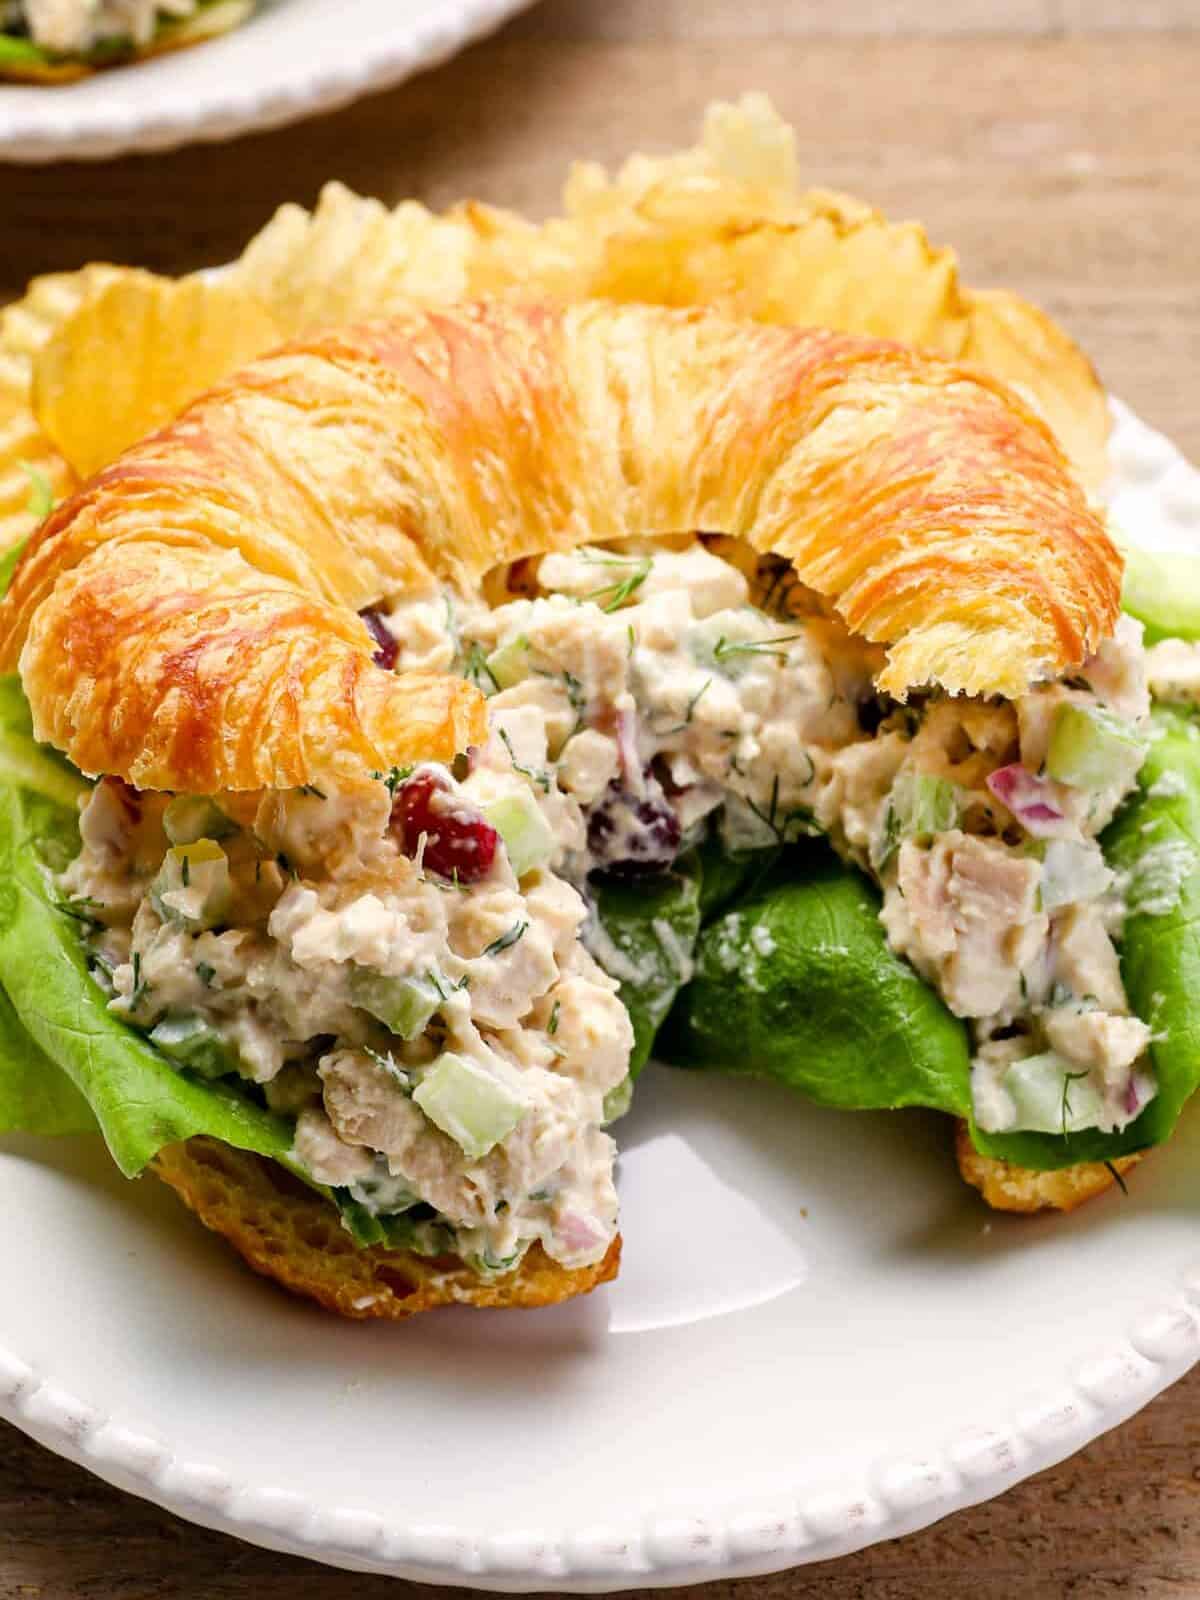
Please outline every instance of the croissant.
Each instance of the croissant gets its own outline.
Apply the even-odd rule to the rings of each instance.
[[[538,1244],[532,1247],[515,1271],[493,1281],[480,1278],[456,1258],[428,1258],[411,1251],[375,1246],[364,1249],[352,1245],[331,1208],[275,1164],[212,1139],[198,1138],[167,1147],[154,1159],[153,1170],[211,1230],[224,1236],[255,1271],[341,1315],[353,1319],[399,1321],[442,1305],[460,1303],[482,1308],[535,1309],[585,1294],[616,1277],[622,1248],[619,1235],[597,1265],[571,1269],[550,1260]]]
[[[920,685],[1009,697],[1080,662],[1112,628],[1119,612],[1120,558],[1046,426],[996,379],[889,342],[820,331],[743,324],[709,313],[592,302],[561,308],[480,303],[312,336],[251,365],[191,405],[179,419],[101,471],[47,520],[28,546],[0,612],[0,655],[22,674],[39,737],[63,749],[84,772],[119,774],[139,786],[204,792],[364,780],[366,773],[420,757],[444,760],[483,736],[483,699],[461,679],[392,675],[372,665],[370,636],[354,613],[377,600],[449,578],[466,585],[523,556],[586,542],[704,528],[789,557],[802,581],[828,600],[852,631],[888,647],[878,686],[899,698]]]
[[[387,671],[372,662],[376,645],[356,612],[446,579],[468,588],[519,558],[589,542],[706,529],[784,556],[855,632],[887,648],[879,686],[899,698],[926,684],[965,694],[1012,696],[1081,662],[1112,629],[1119,613],[1120,559],[1049,430],[1014,394],[986,375],[881,339],[731,321],[711,312],[587,302],[564,308],[481,303],[308,336],[238,372],[89,481],[34,534],[0,608],[0,655],[22,674],[38,737],[59,747],[84,771],[193,795],[333,782],[345,792],[403,761],[444,761],[486,738],[485,700],[463,678]],[[353,1252],[321,1201],[280,1191],[265,1163],[203,1140],[162,1151],[155,1171],[259,1270],[350,1315],[401,1316],[450,1300],[506,1305],[550,1304],[614,1276],[620,1239],[597,1266],[570,1272],[533,1249],[518,1270],[493,1285],[392,1249]]]

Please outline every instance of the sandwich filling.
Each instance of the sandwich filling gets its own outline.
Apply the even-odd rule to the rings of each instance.
[[[483,1274],[512,1270],[533,1242],[565,1267],[600,1261],[616,1234],[615,1144],[603,1130],[606,1100],[627,1076],[633,1032],[616,988],[579,941],[584,901],[553,869],[563,850],[499,739],[476,752],[462,781],[438,765],[380,775],[374,794],[349,802],[316,790],[203,798],[140,793],[111,778],[95,786],[81,813],[82,851],[62,879],[71,907],[89,924],[94,973],[111,990],[111,1009],[140,1029],[183,1070],[211,1079],[236,1076],[295,1125],[294,1162],[313,1182],[333,1190],[352,1232],[427,1254],[456,1254]]]
[[[0,18],[6,31],[26,33],[37,46],[53,54],[84,55],[110,40],[130,41],[139,48],[150,43],[161,20],[181,21],[196,13],[198,0],[8,0],[0,9]]]
[[[597,881],[651,881],[702,841],[740,859],[820,836],[878,885],[886,939],[970,1026],[974,1118],[987,1131],[1121,1130],[1155,1095],[1147,1025],[1129,1012],[1116,949],[1134,890],[1107,865],[1098,837],[1134,784],[1145,754],[1149,706],[1140,625],[1128,619],[1079,671],[1012,702],[924,693],[901,705],[874,690],[882,649],[853,637],[782,564],[724,539],[695,537],[551,554],[513,568],[487,598],[444,588],[365,612],[381,666],[462,672],[489,696],[490,739],[455,764],[381,773],[367,799],[309,790],[205,798],[139,793],[110,778],[95,786],[81,813],[82,850],[61,883],[87,923],[94,965],[112,1006],[186,1072],[238,1079],[295,1125],[294,1162],[312,1181],[333,1191],[352,1230],[428,1253],[455,1252],[484,1274],[510,1271],[534,1241],[565,1267],[599,1261],[615,1235],[614,1144],[603,1128],[627,1103],[633,1033],[617,984],[638,977],[597,916]]]
[[[709,537],[557,553],[517,566],[497,606],[451,592],[413,599],[368,618],[389,664],[464,671],[489,694],[492,724],[542,796],[571,818],[563,869],[584,893],[594,871],[635,878],[663,870],[711,831],[729,853],[772,849],[817,834],[877,882],[887,939],[970,1025],[974,1046],[972,1092],[976,1122],[987,1131],[1120,1130],[1154,1095],[1147,1024],[1130,1014],[1116,953],[1131,889],[1106,864],[1098,837],[1134,785],[1146,751],[1149,704],[1140,625],[1127,617],[1079,672],[1040,686],[1017,702],[924,693],[901,705],[873,689],[883,651],[851,635],[777,558],[760,559],[732,540]],[[604,932],[592,918],[586,935],[604,962]]]

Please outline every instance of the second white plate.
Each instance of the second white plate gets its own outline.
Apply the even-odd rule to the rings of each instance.
[[[0,85],[0,161],[39,162],[106,158],[134,151],[159,150],[198,140],[217,140],[286,123],[342,105],[371,90],[383,88],[438,63],[528,5],[528,0],[275,0],[262,0],[260,11],[245,26],[222,38],[126,67],[116,68],[65,86]]]

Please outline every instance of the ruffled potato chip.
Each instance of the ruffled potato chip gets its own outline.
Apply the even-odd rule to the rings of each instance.
[[[613,178],[594,163],[574,166],[564,190],[564,215],[539,225],[508,212],[469,202],[440,217],[410,202],[391,211],[338,185],[327,186],[314,213],[285,206],[248,248],[234,273],[291,334],[389,312],[407,303],[441,303],[485,294],[569,301],[591,296],[672,305],[713,304],[734,315],[888,337],[979,364],[1016,386],[1055,428],[1084,480],[1093,488],[1104,477],[1108,414],[1103,391],[1086,357],[1039,310],[1011,294],[973,291],[961,284],[955,252],[933,246],[918,223],[892,223],[864,202],[831,190],[800,188],[794,134],[763,95],[746,95],[739,103],[710,106],[696,147],[662,157],[633,155]]]
[[[313,214],[293,205],[285,205],[250,244],[232,273],[238,287],[259,299],[287,335],[387,314],[407,301],[453,301],[469,293],[466,260],[472,245],[471,229],[462,222],[440,218],[416,202],[405,202],[391,211],[375,200],[362,198],[338,182],[325,185]]]
[[[280,331],[271,315],[235,282],[194,277],[176,281],[131,269],[121,271],[91,294],[43,346],[34,361],[32,399],[37,423],[77,474],[85,478],[176,415],[189,402],[221,378],[280,341]]]
[[[595,164],[576,164],[567,179],[562,216],[537,225],[514,213],[469,201],[440,216],[412,201],[390,209],[337,183],[326,185],[313,212],[285,205],[250,244],[219,289],[194,278],[179,285],[127,271],[109,301],[63,332],[38,361],[38,405],[44,428],[82,472],[93,469],[265,345],[282,337],[395,312],[410,304],[436,304],[487,295],[572,301],[587,297],[677,305],[714,304],[728,313],[770,322],[816,325],[892,338],[982,366],[1016,386],[1054,427],[1085,482],[1094,488],[1104,477],[1108,414],[1104,392],[1082,351],[1038,309],[1006,291],[973,291],[961,283],[954,251],[933,246],[918,223],[891,223],[865,202],[828,190],[799,188],[794,134],[762,95],[747,95],[739,103],[710,106],[697,146],[665,157],[631,156],[613,178]],[[13,478],[12,450],[0,457],[0,516],[27,488]],[[28,430],[27,378],[11,388]],[[5,419],[4,348],[0,342],[0,428]],[[89,400],[99,380],[107,397],[104,415]]]
[[[33,280],[23,298],[0,310],[0,551],[6,551],[31,533],[44,513],[46,500],[58,500],[75,488],[76,476],[35,420],[31,400],[32,374],[36,356],[55,332],[93,292],[119,272],[118,268],[96,263],[77,272],[48,275]]]
[[[762,95],[749,95],[736,105],[710,106],[700,144],[694,150],[661,159],[633,156],[612,180],[598,166],[576,166],[564,193],[568,218],[591,244],[579,243],[580,257],[592,256],[587,294],[671,304],[717,304],[732,314],[890,337],[979,365],[1014,385],[1054,428],[1085,483],[1094,489],[1105,477],[1109,417],[1104,391],[1090,363],[1070,338],[1036,307],[1006,291],[974,291],[960,283],[956,253],[932,246],[919,224],[890,222],[868,204],[830,191],[797,189],[794,135]]]

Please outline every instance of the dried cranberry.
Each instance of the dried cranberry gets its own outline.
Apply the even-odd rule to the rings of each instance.
[[[435,772],[420,771],[395,793],[390,820],[404,853],[415,858],[424,834],[423,866],[437,873],[464,883],[477,882],[491,870],[498,841],[498,834],[479,812],[455,795],[448,781]]]
[[[399,650],[398,642],[386,625],[379,610],[374,607],[367,607],[358,613],[377,647],[373,657],[375,664],[387,670],[392,670],[395,666]]]
[[[588,821],[588,847],[596,864],[617,876],[632,876],[669,870],[678,852],[681,836],[680,823],[656,778],[647,775],[642,796],[621,788],[619,780],[611,782],[604,796],[592,809]]]

